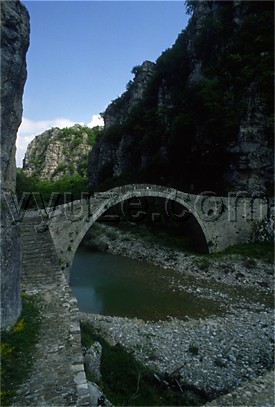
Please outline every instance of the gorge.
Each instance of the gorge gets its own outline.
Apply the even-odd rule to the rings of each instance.
[[[126,92],[109,104],[103,115],[105,127],[91,129],[78,125],[68,129],[53,128],[36,137],[29,145],[22,170],[17,173],[17,190],[22,212],[14,214],[9,203],[15,192],[14,145],[22,114],[22,96],[26,75],[25,58],[29,41],[29,15],[20,1],[7,1],[1,4],[2,57],[1,134],[1,318],[3,328],[15,327],[22,308],[20,290],[24,289],[24,295],[38,296],[42,329],[30,359],[34,364],[29,376],[16,390],[15,403],[27,402],[31,405],[95,405],[97,398],[92,400],[91,380],[84,368],[85,352],[81,353],[81,348],[88,336],[83,329],[83,324],[89,324],[115,351],[122,347],[156,375],[172,376],[176,370],[177,391],[191,391],[191,405],[201,405],[202,400],[194,399],[192,391],[207,395],[203,403],[227,393],[229,398],[236,391],[241,402],[250,405],[256,400],[266,406],[272,405],[272,389],[269,376],[273,360],[272,271],[273,212],[273,84],[273,26],[274,8],[272,2],[233,2],[186,1],[191,20],[171,48],[163,52],[156,62],[146,61],[133,68],[134,79],[128,83]],[[71,266],[81,245],[144,262],[144,278],[140,284],[146,287],[146,271],[151,272],[156,284],[160,277],[171,299],[193,296],[201,306],[196,315],[185,315],[180,306],[176,314],[164,321],[144,321],[148,316],[131,314],[127,317],[81,313],[69,287]],[[140,225],[151,236],[140,240],[137,222],[126,222],[131,231],[94,223],[118,215],[117,208],[126,202],[132,215],[144,214],[143,202],[148,199],[149,204],[156,202],[148,216],[155,220],[163,217],[160,202],[180,209],[191,221],[186,233],[191,235],[204,254],[164,247],[157,242],[149,222]],[[23,208],[31,192],[42,197],[42,208]],[[248,394],[238,386],[247,386],[261,375],[265,382],[248,387]],[[125,402],[132,400],[141,376],[136,372],[133,391]],[[129,258],[125,264],[126,274],[135,266]],[[63,202],[51,198],[53,190],[63,196]],[[68,195],[80,198],[71,202]],[[210,310],[202,310],[207,302]],[[104,254],[98,254],[100,264]]]

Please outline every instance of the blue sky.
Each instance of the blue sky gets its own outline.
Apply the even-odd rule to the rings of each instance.
[[[34,136],[53,126],[64,127],[79,123],[91,126],[99,124],[98,114],[104,111],[109,103],[125,91],[127,82],[134,77],[131,73],[133,66],[141,64],[145,60],[155,61],[164,50],[172,46],[178,35],[185,27],[189,18],[185,12],[184,1],[23,1],[29,12],[31,20],[31,44],[27,55],[28,77],[25,87],[23,101],[23,120],[19,131],[17,145],[17,165],[21,166],[26,146]]]

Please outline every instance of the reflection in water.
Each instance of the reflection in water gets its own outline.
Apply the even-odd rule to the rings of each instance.
[[[76,285],[73,289],[75,297],[80,300],[78,300],[81,311],[84,312],[91,313],[91,309],[93,313],[101,314],[103,310],[103,306],[102,301],[100,295],[96,294],[96,293],[92,286],[88,286]]]
[[[177,290],[169,284],[177,275],[174,271],[161,268],[153,265],[128,258],[100,252],[91,252],[82,248],[77,251],[73,264],[70,281],[74,294],[78,300],[80,310],[89,313],[97,313],[105,315],[135,317],[147,320],[154,320],[165,319],[169,316],[180,318],[188,316],[194,318],[204,317],[215,314],[223,315],[221,304],[213,300],[199,298],[190,292]],[[192,285],[198,287],[198,281],[191,277],[186,277],[184,283],[187,288]]]

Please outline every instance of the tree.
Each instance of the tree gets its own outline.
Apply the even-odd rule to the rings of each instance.
[[[197,0],[186,0],[185,2],[186,12],[188,15],[192,15],[194,12],[197,5]]]
[[[135,75],[137,74],[141,67],[141,65],[137,65],[133,67],[131,73]]]

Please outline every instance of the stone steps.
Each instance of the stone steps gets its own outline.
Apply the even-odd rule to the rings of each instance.
[[[41,315],[42,325],[39,339],[32,357],[33,361],[32,371],[27,381],[21,385],[13,402],[13,407],[19,407],[23,405],[30,406],[90,406],[90,396],[84,368],[81,347],[80,329],[77,303],[71,292],[70,288],[60,267],[58,259],[49,230],[38,232],[34,228],[42,222],[40,217],[31,218],[26,216],[21,225],[22,274],[21,281],[22,289],[31,294],[39,294],[41,305]]]
[[[46,230],[38,233],[35,227],[41,224],[41,220],[40,216],[35,218],[25,218],[21,224],[22,257],[23,270],[22,277],[22,281],[23,289],[25,284],[29,287],[33,283],[36,287],[45,284],[53,283],[56,281],[57,273],[59,269],[58,259],[54,249],[52,239],[49,230]]]

